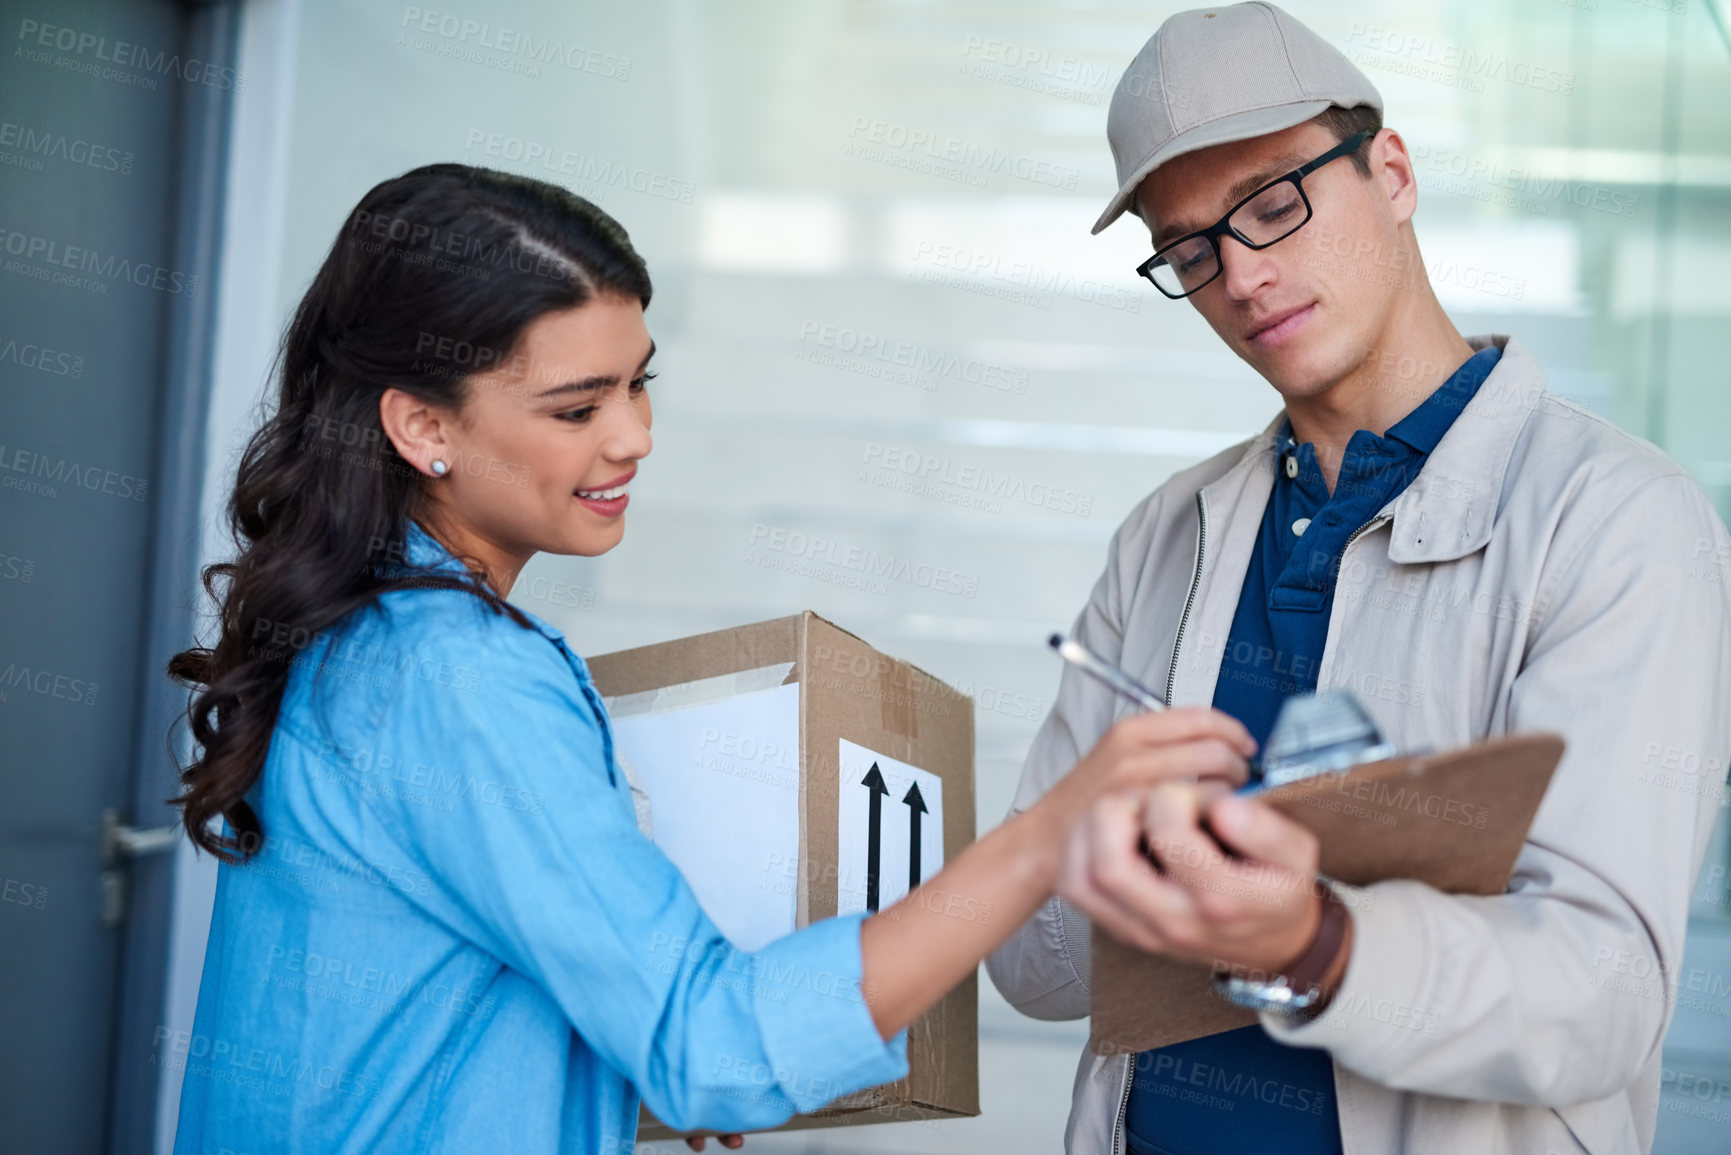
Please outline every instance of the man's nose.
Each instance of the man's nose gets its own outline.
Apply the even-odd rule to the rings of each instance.
[[[1277,268],[1270,248],[1253,249],[1229,234],[1218,237],[1219,257],[1222,264],[1221,276],[1228,296],[1236,300],[1249,299],[1259,289],[1277,278]]]

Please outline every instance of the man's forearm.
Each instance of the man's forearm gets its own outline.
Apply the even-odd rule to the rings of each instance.
[[[1602,941],[1676,962],[1647,940],[1639,920],[1610,917],[1603,903],[1514,894],[1490,897],[1446,895],[1417,882],[1403,880],[1370,886],[1354,905],[1354,937],[1326,1008],[1303,1021],[1264,1014],[1262,1022],[1276,1039],[1293,1044],[1326,1046],[1343,1066],[1384,1085],[1458,1098],[1561,1105],[1595,1099],[1626,1085],[1658,1042],[1667,1004],[1661,999],[1634,997],[1595,981],[1590,943]],[[1587,1052],[1597,1057],[1591,1064],[1578,1061]]]

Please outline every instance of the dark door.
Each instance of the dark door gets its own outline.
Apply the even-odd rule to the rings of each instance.
[[[166,733],[183,696],[161,675],[168,655],[191,637],[209,335],[227,113],[236,88],[233,7],[124,0],[0,1],[8,49],[0,60],[0,658],[0,1088],[0,1151],[45,1152],[149,1151],[154,1127],[157,1078],[151,1039],[161,1018],[170,874],[172,837],[136,833],[172,824],[175,781]]]

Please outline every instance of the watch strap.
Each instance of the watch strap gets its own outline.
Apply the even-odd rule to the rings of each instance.
[[[1230,1002],[1253,1009],[1301,1019],[1313,1017],[1320,1009],[1325,995],[1317,983],[1329,968],[1341,946],[1348,923],[1347,911],[1335,891],[1324,883],[1321,919],[1310,944],[1297,961],[1270,981],[1257,981],[1216,969],[1213,980],[1214,990]]]
[[[1348,919],[1346,908],[1332,887],[1322,882],[1322,905],[1320,922],[1316,933],[1306,951],[1285,970],[1287,985],[1297,992],[1305,992],[1316,986],[1334,961],[1344,938]]]

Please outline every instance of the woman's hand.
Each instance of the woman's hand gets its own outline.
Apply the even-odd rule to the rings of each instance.
[[[1247,729],[1237,719],[1208,707],[1185,707],[1128,716],[1112,726],[1088,753],[1030,811],[1043,811],[1047,828],[1060,847],[1068,842],[1072,831],[1102,797],[1145,790],[1170,781],[1196,783],[1211,799],[1247,781],[1249,759],[1257,747]]]
[[[1111,728],[1093,750],[1035,804],[979,839],[903,900],[861,924],[862,988],[881,1037],[889,1039],[967,976],[1054,892],[1070,834],[1100,796],[1146,789],[1160,781],[1219,780],[1218,790],[1245,780],[1254,742],[1239,721],[1213,710],[1190,707],[1127,718]]]
[[[718,1138],[724,1148],[737,1149],[743,1146],[743,1135],[736,1133],[719,1135]],[[695,1151],[704,1151],[708,1137],[698,1136],[687,1138],[685,1141],[690,1148]]]

